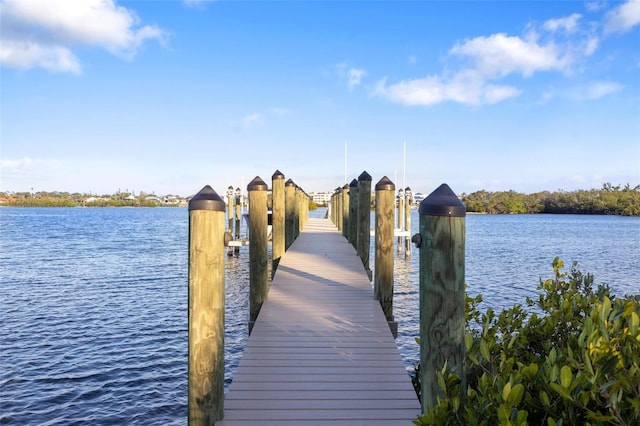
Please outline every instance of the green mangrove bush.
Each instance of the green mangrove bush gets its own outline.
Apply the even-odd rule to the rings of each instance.
[[[414,421],[416,425],[591,425],[640,425],[640,296],[615,297],[607,285],[599,285],[594,289],[592,275],[580,273],[575,262],[569,272],[563,271],[564,263],[556,257],[553,262],[554,277],[540,282],[538,299],[525,299],[531,315],[520,304],[496,314],[492,308],[481,314],[477,308],[483,297],[467,298],[467,316],[465,374],[467,389],[460,389],[461,378],[444,367],[437,375],[441,395],[436,406]]]

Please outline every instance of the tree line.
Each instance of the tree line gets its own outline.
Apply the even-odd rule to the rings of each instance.
[[[43,191],[34,193],[28,192],[6,193],[8,192],[0,193],[0,205],[6,206],[23,207],[76,207],[80,206],[91,207],[154,207],[160,205],[164,205],[155,200],[146,199],[146,194],[142,193],[136,197],[130,197],[131,193],[119,193],[112,195],[93,196],[85,194],[62,192],[47,192]]]
[[[563,191],[550,192],[546,191],[529,194],[518,193],[512,190],[508,191],[494,192],[482,190],[467,194],[462,194],[461,199],[466,206],[468,212],[495,214],[514,214],[537,213],[613,215],[632,216],[640,216],[640,185],[633,188],[628,184],[623,187],[605,183],[601,189],[581,190],[567,192]]]

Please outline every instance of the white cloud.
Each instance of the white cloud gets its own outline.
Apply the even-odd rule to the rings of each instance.
[[[594,82],[589,85],[583,97],[589,100],[595,100],[614,93],[621,91],[624,87],[620,84],[615,82],[607,81],[603,81],[599,82]]]
[[[287,116],[291,114],[291,110],[287,109],[288,108],[276,107],[272,107],[270,110],[272,114],[278,117],[283,117]]]
[[[528,32],[525,38],[511,36],[501,33],[466,40],[453,46],[449,52],[451,58],[458,57],[463,59],[463,65],[461,69],[450,76],[434,75],[421,78],[401,81],[387,86],[386,79],[378,82],[372,95],[385,97],[393,102],[405,105],[432,105],[446,101],[450,101],[473,105],[495,104],[520,95],[522,90],[513,86],[493,83],[493,81],[515,73],[528,77],[539,71],[564,70],[568,68],[571,62],[570,56],[562,52],[554,43],[539,44],[535,32]]]
[[[499,33],[486,37],[477,37],[456,45],[450,50],[451,54],[469,58],[473,63],[474,68],[487,76],[503,76],[513,73],[519,73],[525,76],[529,76],[538,71],[551,70],[563,70],[569,65],[569,59],[563,56],[556,45],[552,42],[543,45],[538,43],[535,34],[530,33],[526,39],[507,35],[503,33]]]
[[[206,4],[207,3],[211,3],[217,0],[183,0],[183,2],[186,6],[191,7],[200,7]]]
[[[585,3],[585,6],[588,11],[592,12],[596,12],[601,10],[605,8],[607,4],[607,0],[595,0],[593,1],[589,1]]]
[[[59,160],[26,157],[19,159],[4,159],[0,160],[0,169],[2,173],[2,179],[3,185],[10,184],[20,188],[25,188],[30,185],[37,185],[57,174],[63,169],[62,165]],[[6,190],[14,190],[14,188],[3,188]]]
[[[80,64],[72,49],[81,45],[100,48],[126,58],[132,58],[145,40],[155,39],[162,42],[166,36],[163,30],[156,26],[149,25],[141,26],[139,19],[133,11],[118,5],[112,0],[5,0],[0,5],[0,18],[2,22],[2,53],[0,60],[2,64],[11,67],[25,68],[40,67],[55,71],[80,72]],[[19,51],[27,46],[29,54]]]
[[[77,57],[68,49],[62,46],[54,45],[46,47],[36,43],[27,41],[22,41],[4,40],[0,46],[0,63],[12,68],[25,69],[36,67],[40,67],[55,72],[67,72],[78,74],[82,71]]]
[[[551,32],[564,31],[571,33],[575,31],[578,27],[578,22],[581,18],[581,14],[575,13],[567,17],[547,20],[543,25],[544,29]]]
[[[366,75],[366,71],[362,69],[350,68],[348,71],[348,86],[349,90],[353,90],[353,88],[359,85],[360,85],[362,78]]]
[[[558,72],[569,75],[587,68],[581,62],[595,53],[600,45],[600,36],[596,34],[594,25],[581,27],[581,15],[576,13],[569,16],[547,20],[541,25],[528,24],[523,35],[515,36],[499,33],[459,41],[449,50],[444,72],[423,77],[391,82],[386,78],[377,82],[372,94],[403,105],[432,105],[448,101],[474,105],[494,104],[520,95],[523,91],[512,83],[505,84],[500,81],[517,74],[527,79],[540,72]],[[622,89],[614,84],[601,84],[590,87],[580,99],[595,99]],[[631,19],[636,4],[640,6],[640,0],[632,0],[615,9],[628,18],[626,22],[636,22]],[[541,95],[545,101],[551,98],[549,93]]]
[[[406,80],[387,86],[386,79],[379,80],[372,95],[384,97],[393,102],[409,106],[426,106],[433,105],[447,101],[451,101],[471,105],[494,104],[519,95],[522,90],[509,86],[488,84],[481,79],[475,78],[472,73],[460,73],[450,80],[444,81],[440,76],[430,76],[420,79]]]
[[[361,84],[362,80],[367,74],[365,70],[349,66],[350,65],[345,62],[334,65],[335,72],[341,81],[346,81],[348,89],[351,91],[357,86]]]
[[[256,125],[263,124],[263,118],[261,114],[257,113],[253,113],[243,117],[240,121],[240,126],[245,130],[255,126]]]
[[[605,17],[605,26],[604,28],[606,33],[614,33],[625,32],[640,24],[640,0],[628,0],[627,2],[611,10]]]

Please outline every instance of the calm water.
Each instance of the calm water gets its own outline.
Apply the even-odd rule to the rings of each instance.
[[[0,424],[185,424],[187,399],[187,210],[182,208],[129,209],[93,208],[0,208]],[[525,296],[535,295],[539,279],[552,276],[551,260],[558,255],[568,264],[579,261],[581,270],[594,273],[597,283],[608,282],[617,294],[640,292],[640,218],[580,216],[500,216],[467,215],[466,278],[470,294],[483,293],[487,306],[500,307],[523,302]],[[229,383],[247,338],[248,250],[242,247],[239,257],[228,257],[226,282],[227,290],[226,378]],[[415,250],[411,258],[398,257],[395,263],[396,277],[395,316],[400,325],[398,342],[408,370],[417,359],[418,314],[417,310],[418,256]],[[412,231],[417,232],[418,218],[414,211]],[[311,214],[322,217],[323,210]]]

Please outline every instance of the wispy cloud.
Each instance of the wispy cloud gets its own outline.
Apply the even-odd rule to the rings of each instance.
[[[640,0],[628,0],[627,2],[622,4],[608,12],[605,18],[605,33],[620,33],[628,31],[640,23]]]
[[[14,183],[22,183],[28,185],[33,185],[39,182],[46,177],[50,177],[58,172],[62,169],[62,165],[59,160],[27,157],[17,159],[4,159],[0,160],[0,169],[2,172],[3,181],[8,181]],[[30,179],[32,181],[26,182]]]
[[[270,112],[274,115],[278,117],[284,117],[289,115],[293,112],[289,109],[280,107],[271,107]]]
[[[349,90],[352,90],[361,83],[363,77],[366,75],[366,71],[364,69],[350,68],[348,71],[348,86]]]
[[[619,92],[623,89],[622,85],[618,83],[609,81],[601,81],[599,82],[593,82],[589,84],[585,92],[582,96],[583,99],[590,100],[594,100]]]
[[[550,19],[539,25],[529,24],[521,36],[499,33],[462,40],[451,47],[446,57],[445,71],[423,77],[392,82],[386,77],[378,81],[371,93],[375,96],[386,98],[392,102],[410,106],[427,106],[449,101],[471,105],[490,105],[519,96],[524,90],[514,85],[512,77],[507,85],[502,82],[506,77],[519,76],[525,79],[542,72],[555,72],[570,74],[580,69],[582,62],[596,51],[600,44],[600,36],[594,32],[592,23],[581,25],[582,15],[575,13],[565,17]],[[610,28],[628,29],[640,23],[640,0],[631,0],[610,11],[604,23]],[[595,99],[623,89],[613,83],[592,86],[583,99]],[[549,100],[549,93],[544,97]]]
[[[348,64],[343,62],[335,65],[335,72],[341,80],[346,81],[347,86],[350,91],[361,84],[362,80],[368,73],[363,69],[353,67]]]
[[[581,16],[580,14],[575,13],[567,17],[547,20],[543,25],[544,29],[551,32],[561,31],[565,31],[569,33],[574,32],[578,27]]]
[[[253,127],[257,125],[260,125],[264,123],[263,117],[261,114],[254,112],[242,118],[239,123],[241,128],[244,130],[246,130]]]
[[[38,67],[57,72],[81,73],[80,61],[73,51],[79,45],[104,49],[113,54],[129,59],[133,58],[144,41],[155,39],[163,43],[166,37],[165,31],[154,25],[141,25],[138,17],[133,11],[116,4],[114,0],[5,0],[0,5],[0,17],[2,24],[0,31],[3,41],[0,47],[0,64],[7,67],[25,69]]]
[[[206,4],[207,3],[211,3],[217,0],[183,0],[183,2],[186,6],[193,7],[200,7]]]
[[[386,79],[378,81],[372,95],[385,97],[393,102],[409,106],[426,106],[438,104],[447,101],[451,101],[471,105],[494,104],[509,98],[517,96],[522,92],[513,86],[488,84],[480,75],[470,72],[457,74],[451,79],[445,80],[439,76],[431,76],[423,78],[403,81],[390,85],[386,85]]]

